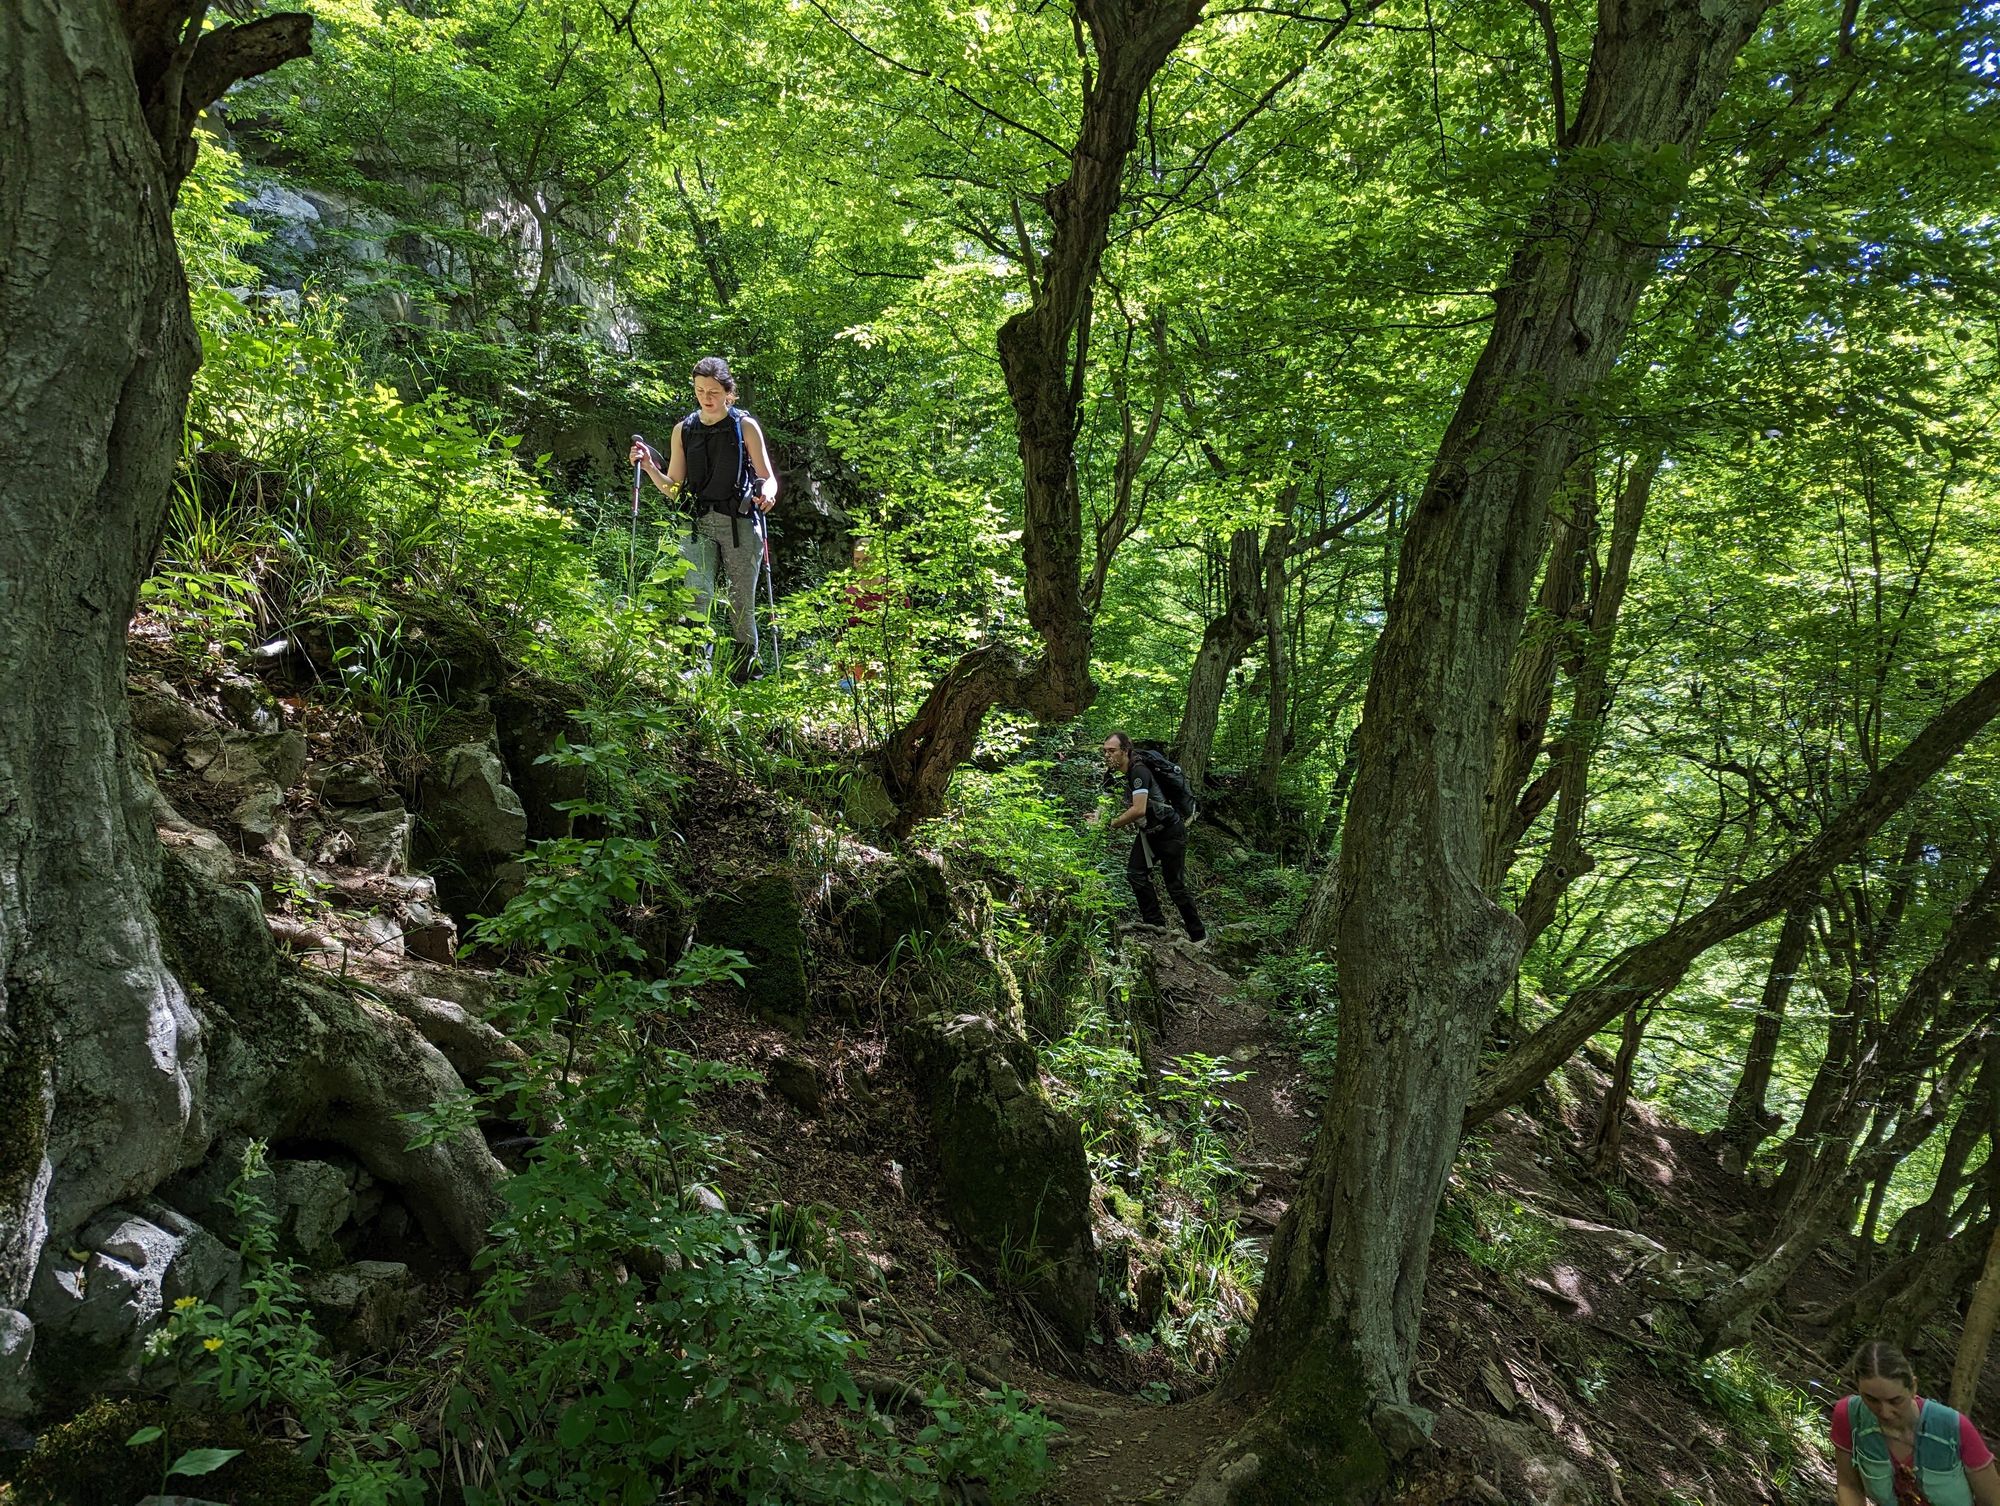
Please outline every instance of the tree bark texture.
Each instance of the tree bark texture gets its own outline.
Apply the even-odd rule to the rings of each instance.
[[[1985,1365],[1996,1324],[2000,1319],[2000,1221],[1996,1221],[1995,1228],[1987,1244],[1982,1272],[1968,1306],[1953,1369],[1949,1405],[1959,1412],[1970,1412],[1976,1402],[1980,1377]]]
[[[1805,896],[1835,865],[1849,857],[1956,753],[2000,713],[2000,670],[1995,670],[1938,714],[1896,758],[1879,770],[1852,801],[1811,840],[1770,873],[1730,893],[1662,933],[1625,951],[1592,983],[1577,993],[1559,1014],[1513,1048],[1482,1081],[1465,1113],[1470,1128],[1524,1097],[1634,1000],[1674,988],[1691,964],[1710,948],[1768,919]]]
[[[193,120],[234,81],[306,52],[311,20],[294,14],[201,30],[207,5],[183,0],[21,0],[0,10],[0,244],[0,393],[0,706],[0,1026],[0,1411],[22,1410],[32,1331],[20,1317],[41,1251],[109,1203],[147,1190],[203,1153],[211,1131],[203,1110],[211,1059],[199,1013],[167,966],[152,906],[159,876],[150,795],[127,753],[124,635],[161,529],[190,381],[200,355],[170,221],[176,190],[194,161]]]
[[[1486,1026],[1519,961],[1519,925],[1483,892],[1481,862],[1496,718],[1534,581],[1548,502],[1573,457],[1573,438],[1620,346],[1641,292],[1654,273],[1662,234],[1737,53],[1764,11],[1763,0],[1710,5],[1604,0],[1574,141],[1497,300],[1494,324],[1405,533],[1388,618],[1374,657],[1342,846],[1337,931],[1341,1052],[1314,1154],[1274,1242],[1254,1330],[1229,1384],[1232,1392],[1271,1394],[1257,1486],[1239,1489],[1239,1499],[1306,1499],[1285,1476],[1343,1448],[1335,1413],[1354,1406],[1393,1447],[1402,1439],[1433,1224]],[[1328,1374],[1346,1376],[1345,1396],[1323,1388]]]
[[[1746,1166],[1758,1147],[1777,1126],[1765,1104],[1788,1001],[1812,935],[1812,904],[1806,901],[1787,910],[1760,997],[1742,1071],[1733,1090],[1715,1144],[1738,1170]]]
[[[976,649],[940,679],[912,721],[891,737],[883,762],[903,832],[940,811],[952,771],[969,755],[985,712],[996,702],[1019,706],[1045,722],[1069,719],[1088,709],[1097,691],[1090,674],[1091,620],[1082,581],[1083,529],[1074,448],[1087,362],[1091,299],[1147,90],[1166,59],[1199,18],[1205,0],[1079,0],[1076,10],[1090,33],[1097,73],[1086,70],[1082,119],[1066,177],[1043,196],[1052,231],[1049,251],[1030,272],[1032,302],[1001,325],[997,348],[1015,415],[1024,486],[1024,588],[1028,621],[1041,642],[1040,657],[1025,669],[1004,668],[992,645]]]

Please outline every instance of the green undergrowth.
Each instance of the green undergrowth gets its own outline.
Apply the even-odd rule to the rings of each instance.
[[[657,1501],[887,1503],[1026,1500],[1044,1480],[1053,1426],[1015,1390],[984,1391],[943,1376],[916,1377],[913,1404],[885,1414],[857,1388],[851,1372],[868,1348],[838,1312],[854,1272],[831,1257],[844,1244],[810,1213],[762,1224],[730,1212],[714,1194],[720,1145],[696,1121],[702,1096],[749,1073],[690,1052],[681,1024],[702,989],[742,975],[741,956],[698,947],[662,977],[618,922],[622,909],[661,897],[686,791],[671,769],[683,713],[603,707],[587,719],[596,742],[559,746],[550,759],[588,770],[590,795],[570,807],[599,836],[538,843],[524,892],[476,930],[477,940],[522,961],[529,976],[501,1023],[527,1056],[471,1094],[411,1118],[416,1145],[499,1120],[523,1127],[534,1139],[524,1165],[500,1187],[504,1206],[475,1265],[478,1286],[465,1307],[435,1317],[420,1343],[356,1369],[338,1370],[316,1335],[293,1268],[274,1258],[267,1219],[239,1183],[246,1234],[245,1301],[233,1310],[183,1302],[159,1342],[217,1409],[299,1438],[299,1462],[326,1475],[319,1506],[401,1506],[423,1500],[479,1506]],[[170,1451],[179,1437],[148,1437]]]
[[[1437,1215],[1436,1237],[1482,1267],[1502,1275],[1524,1274],[1545,1268],[1558,1255],[1560,1234],[1557,1226],[1494,1180],[1489,1173],[1490,1150],[1476,1137],[1464,1143]]]
[[[959,1398],[931,1386],[918,1423],[900,1428],[860,1396],[847,1369],[865,1350],[835,1312],[844,1293],[832,1276],[793,1259],[707,1194],[718,1149],[696,1124],[695,1107],[705,1091],[746,1074],[688,1053],[674,1024],[702,986],[741,971],[740,957],[697,948],[663,979],[640,972],[641,953],[605,903],[638,901],[661,879],[660,832],[638,830],[637,813],[657,748],[644,729],[628,727],[609,746],[618,769],[582,811],[606,831],[601,841],[544,848],[524,894],[482,929],[486,940],[538,957],[512,1030],[535,1048],[519,1069],[488,1086],[490,1109],[544,1128],[527,1166],[505,1186],[507,1208],[482,1259],[483,1285],[443,1360],[455,1403],[445,1416],[454,1456],[482,1460],[481,1476],[455,1481],[468,1502],[652,1500],[664,1484],[719,1500],[943,1501],[974,1480],[996,1500],[1019,1499],[1039,1482],[1050,1427],[1014,1393]]]
[[[1217,1374],[1246,1333],[1262,1271],[1262,1256],[1227,1211],[1244,1181],[1224,1136],[1222,1090],[1232,1076],[1225,1064],[1199,1055],[1183,1057],[1166,1069],[1150,1093],[1130,1025],[1114,1019],[1101,1004],[1092,1003],[1065,1036],[1046,1047],[1043,1059],[1060,1103],[1079,1120],[1094,1179],[1106,1189],[1108,1209],[1128,1231],[1140,1264],[1158,1269],[1163,1296],[1157,1315],[1118,1336],[1121,1346],[1142,1353],[1157,1344],[1186,1375],[1206,1377]]]

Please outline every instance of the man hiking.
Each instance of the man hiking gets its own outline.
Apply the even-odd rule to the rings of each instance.
[[[1108,735],[1100,747],[1108,770],[1123,775],[1127,807],[1109,822],[1109,831],[1136,826],[1138,830],[1127,862],[1127,874],[1145,926],[1164,928],[1164,917],[1150,871],[1157,866],[1191,940],[1200,943],[1206,933],[1185,882],[1186,824],[1145,756],[1135,752],[1129,734],[1119,730]],[[1094,811],[1088,819],[1093,826],[1101,820],[1102,811]]]
[[[628,460],[641,466],[664,494],[678,493],[693,506],[696,569],[706,564],[706,545],[713,545],[720,562],[720,570],[708,572],[709,589],[701,592],[706,612],[718,576],[727,581],[734,656],[728,672],[738,685],[761,674],[755,608],[758,571],[764,559],[763,526],[758,514],[768,513],[775,503],[777,484],[760,424],[733,404],[737,383],[725,359],[710,355],[696,362],[691,372],[697,408],[674,428],[664,470],[654,449],[636,437]]]

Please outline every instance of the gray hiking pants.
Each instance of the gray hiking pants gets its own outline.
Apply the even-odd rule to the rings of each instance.
[[[733,638],[755,655],[758,644],[755,603],[762,552],[756,521],[707,511],[697,518],[693,534],[682,545],[694,569],[688,577],[703,615],[711,613],[719,574],[726,582]]]

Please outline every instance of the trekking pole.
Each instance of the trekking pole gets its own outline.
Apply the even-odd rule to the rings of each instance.
[[[640,513],[643,460],[634,460],[634,471],[630,539],[628,554],[628,602],[636,597],[636,540]],[[632,438],[635,445],[644,446],[643,438],[635,433]]]
[[[753,514],[761,548],[761,565],[764,576],[767,600],[770,610],[770,629],[773,651],[773,674],[782,674],[782,650],[777,618],[772,570],[772,557],[765,511],[753,507]]]

